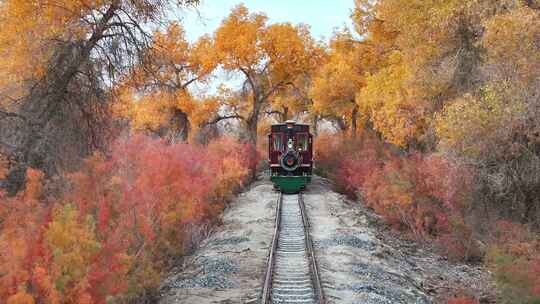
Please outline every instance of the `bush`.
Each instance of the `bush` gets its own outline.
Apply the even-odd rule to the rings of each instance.
[[[375,138],[366,138],[359,140],[345,140],[336,136],[325,135],[317,139],[317,166],[322,173],[334,180],[343,192],[363,197],[367,206],[371,207],[396,229],[411,231],[417,237],[435,237],[450,256],[459,259],[468,259],[479,254],[472,240],[472,231],[463,218],[470,206],[470,187],[472,174],[464,166],[459,166],[442,156],[433,154],[425,155],[414,153],[405,154],[392,150],[392,146],[385,146]]]
[[[506,221],[499,221],[495,233],[495,237],[488,251],[487,258],[487,263],[493,271],[498,284],[502,291],[501,294],[505,303],[535,304],[540,303],[540,240],[526,226],[519,224]]]
[[[439,148],[447,154],[455,155],[462,162],[470,163],[476,170],[475,186],[478,190],[476,200],[484,205],[484,209],[500,217],[523,223],[530,223],[540,230],[540,203],[538,199],[538,190],[540,186],[540,152],[537,110],[532,111],[529,107],[506,82],[502,82],[482,88],[477,96],[467,95],[447,105],[442,113],[436,116],[435,123],[440,142]]]
[[[348,140],[341,136],[335,134],[323,133],[316,137],[314,145],[315,149],[315,173],[324,177],[330,178],[334,180],[339,190],[350,195],[355,195],[357,190],[356,186],[364,183],[366,177],[374,170],[382,165],[382,160],[384,157],[384,150],[381,144],[375,139],[370,137],[360,140]]]
[[[0,297],[13,301],[30,296],[38,302],[55,303],[103,303],[116,300],[123,301],[140,297],[151,297],[165,272],[174,260],[192,248],[197,240],[194,234],[216,220],[226,203],[248,178],[248,168],[254,160],[250,159],[246,146],[231,139],[223,139],[210,143],[207,147],[185,144],[168,145],[161,141],[142,136],[135,136],[129,139],[117,141],[114,145],[110,157],[97,154],[87,159],[81,169],[68,177],[71,185],[62,198],[47,203],[41,186],[43,175],[37,171],[29,170],[26,190],[13,198],[5,198],[0,211],[1,224],[0,229],[0,271],[5,274],[0,279]]]
[[[456,298],[449,299],[447,303],[448,304],[479,304],[479,301],[473,298],[465,297],[454,297]]]

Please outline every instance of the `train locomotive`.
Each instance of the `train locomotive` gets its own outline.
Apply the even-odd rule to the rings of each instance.
[[[313,138],[309,131],[309,125],[301,124],[289,120],[284,123],[272,125],[268,136],[269,144],[269,154],[270,176],[275,188],[284,193],[297,193],[306,187],[311,180],[313,165],[313,150],[312,148]]]

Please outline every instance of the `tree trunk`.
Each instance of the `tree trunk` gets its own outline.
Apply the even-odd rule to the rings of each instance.
[[[339,129],[342,133],[346,134],[347,129],[348,129],[346,121],[343,118],[339,117],[338,117],[334,119],[334,120],[337,125]]]
[[[351,136],[353,139],[356,138],[357,128],[357,120],[358,110],[358,106],[355,104],[351,114]]]
[[[288,107],[283,107],[283,110],[281,114],[281,122],[284,122],[288,120],[288,114],[289,110]]]
[[[247,138],[247,142],[249,146],[250,152],[249,168],[252,181],[256,179],[256,170],[257,162],[256,164],[257,154],[257,139],[258,118],[252,117],[245,121],[246,126]]]
[[[264,101],[260,98],[260,94],[254,86],[254,93],[252,101],[252,112],[248,117],[245,122],[246,127],[247,143],[249,144],[251,151],[251,158],[249,161],[249,167],[252,179],[255,180],[256,176],[256,170],[257,162],[256,164],[257,154],[257,145],[258,135],[257,133],[260,110]]]
[[[478,71],[478,67],[481,62],[481,53],[476,43],[478,39],[477,35],[474,31],[470,21],[467,16],[461,15],[458,21],[458,26],[457,31],[460,47],[460,56],[456,57],[458,59],[451,84],[451,88],[454,92],[448,92],[455,95],[462,95],[463,92],[467,92],[476,85],[478,81],[477,77]]]
[[[58,172],[58,161],[62,156],[58,155],[57,146],[50,135],[56,127],[54,121],[56,116],[60,115],[63,109],[68,105],[67,97],[69,85],[75,77],[79,67],[88,60],[89,54],[81,44],[71,44],[65,46],[57,52],[51,63],[51,67],[44,78],[38,82],[23,101],[19,112],[27,118],[26,125],[21,131],[21,138],[16,150],[16,160],[17,164],[8,175],[8,191],[12,194],[20,190],[24,183],[26,169],[30,167],[42,170],[49,176],[54,175]]]
[[[253,118],[246,120],[246,122],[247,142],[254,147],[256,147],[258,137],[257,133],[258,123],[258,119]]]
[[[315,114],[312,118],[311,121],[311,133],[315,136],[319,135],[318,134],[318,128],[319,116]]]
[[[189,137],[189,134],[191,127],[189,119],[186,113],[176,108],[173,115],[171,119],[171,127],[169,131],[169,139],[171,143],[180,141],[187,142]]]
[[[58,172],[58,164],[62,157],[54,138],[51,138],[50,132],[59,128],[55,122],[61,121],[62,110],[66,109],[71,101],[66,98],[70,92],[70,88],[82,66],[88,63],[92,51],[101,39],[109,21],[119,8],[119,0],[113,2],[96,26],[92,35],[88,40],[77,41],[65,44],[51,57],[48,70],[43,78],[39,80],[24,99],[19,112],[27,118],[26,125],[21,132],[21,137],[15,152],[16,165],[11,169],[7,179],[10,195],[20,190],[25,182],[25,170],[30,167],[40,169],[50,176]]]
[[[535,224],[533,220],[533,216],[531,216],[535,214],[536,207],[539,203],[538,197],[533,192],[533,196],[528,193],[525,194],[523,201],[524,201],[525,209],[522,217],[522,221],[526,223],[528,223],[532,222]]]

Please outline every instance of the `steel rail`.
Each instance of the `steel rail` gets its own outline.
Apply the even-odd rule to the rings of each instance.
[[[303,221],[306,241],[306,246],[308,253],[310,261],[310,265],[313,283],[314,288],[316,297],[319,304],[324,304],[326,303],[322,286],[319,273],[318,266],[312,241],[309,231],[310,229],[310,224],[309,219],[306,212],[302,192],[299,192],[299,203]]]
[[[310,225],[301,192],[297,196],[297,207],[292,207],[296,204],[291,204],[291,198],[287,199],[287,207],[284,212],[283,194],[280,193],[277,201],[274,234],[267,262],[267,269],[260,303],[267,304],[276,301],[286,303],[310,303],[325,304],[325,301],[312,241],[309,233]],[[303,261],[297,259],[304,255]],[[282,222],[282,217],[285,217],[285,222]],[[279,238],[283,234],[283,241]],[[277,285],[273,286],[274,280]],[[301,278],[305,275],[306,279]]]
[[[262,304],[270,303],[271,290],[272,284],[272,280],[275,262],[275,252],[277,248],[279,234],[280,230],[281,218],[281,213],[282,197],[283,195],[280,191],[278,198],[276,209],[276,216],[274,232],[273,238],[267,263],[267,270],[263,287],[262,298]]]

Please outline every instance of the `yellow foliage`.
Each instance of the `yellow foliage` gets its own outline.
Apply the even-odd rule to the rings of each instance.
[[[529,8],[520,8],[505,14],[498,15],[490,19],[486,24],[486,32],[483,38],[483,44],[487,51],[489,63],[499,67],[503,77],[507,79],[511,77],[525,86],[534,86],[540,75],[540,48],[538,41],[540,34],[540,11]]]
[[[259,70],[261,64],[265,65],[270,77],[276,82],[290,80],[316,66],[320,57],[320,50],[316,42],[312,39],[307,26],[301,24],[296,26],[289,23],[282,23],[266,25],[267,17],[262,13],[250,13],[245,6],[239,5],[233,9],[231,13],[216,31],[214,35],[216,57],[225,70],[232,71],[244,70],[249,73]]]
[[[156,31],[153,35],[153,45],[147,50],[148,64],[140,67],[133,76],[140,82],[150,82],[146,85],[150,87],[158,85],[167,85],[162,89],[180,89],[185,87],[186,83],[194,79],[203,80],[214,70],[216,63],[216,59],[209,50],[211,43],[210,39],[206,36],[201,37],[199,40],[192,44],[187,41],[184,28],[178,23],[172,22],[167,28],[165,32]]]
[[[313,101],[313,110],[324,115],[331,115],[340,117],[351,112],[355,105],[355,95],[360,90],[364,83],[364,66],[358,65],[355,61],[357,54],[357,50],[352,43],[352,38],[348,32],[343,33],[337,33],[331,42],[331,49],[326,61],[314,75],[312,85],[309,93]]]
[[[525,110],[524,105],[518,101],[513,101],[509,103],[499,96],[493,88],[489,87],[484,90],[482,95],[478,97],[467,95],[446,106],[443,112],[436,116],[435,122],[437,134],[440,138],[440,146],[444,149],[453,151],[463,156],[467,156],[474,159],[482,156],[489,151],[495,151],[499,148],[498,145],[510,136],[513,124]]]
[[[233,9],[231,13],[222,23],[214,35],[214,50],[221,66],[225,71],[242,74],[245,78],[249,90],[240,96],[229,92],[221,100],[221,104],[233,113],[241,115],[247,118],[259,117],[260,111],[269,109],[282,112],[288,110],[290,114],[306,109],[306,80],[320,62],[323,52],[320,46],[310,35],[308,27],[304,25],[293,25],[289,23],[282,23],[267,25],[267,17],[260,13],[250,13],[244,5],[239,5]]]
[[[65,294],[69,294],[69,289],[75,281],[82,285],[95,256],[98,252],[100,248],[100,244],[96,237],[94,229],[94,224],[90,216],[85,219],[81,219],[78,211],[72,205],[68,204],[55,210],[52,222],[49,225],[45,234],[45,242],[50,249],[53,255],[53,260],[56,289]]]
[[[159,9],[167,5],[167,1],[151,0],[136,0],[125,2],[113,0],[59,0],[55,1],[41,0],[30,1],[24,0],[7,0],[0,2],[0,18],[2,26],[0,32],[0,87],[4,88],[4,82],[18,82],[42,76],[47,68],[47,63],[54,49],[58,43],[88,39],[99,23],[101,15],[113,5],[120,6],[138,19],[130,22],[142,23],[147,21],[155,15]],[[141,24],[132,24],[138,26]]]
[[[319,51],[309,32],[308,26],[302,25],[294,26],[290,23],[270,24],[263,32],[261,44],[265,54],[272,63],[270,67],[270,71],[272,79],[280,80],[287,79],[292,79],[314,69],[319,63]]]
[[[403,52],[405,61],[409,64],[415,66],[422,66],[442,54],[454,45],[453,37],[456,24],[453,19],[456,12],[466,6],[473,0],[462,1],[458,0],[388,0],[377,2],[375,9],[378,20],[383,20],[383,23],[378,22],[373,25],[374,29],[383,34],[379,37],[386,38],[395,38],[395,44]]]
[[[60,38],[67,39],[82,36],[84,29],[81,24],[73,21],[87,14],[94,8],[102,5],[104,1],[70,1],[66,0],[53,4],[46,1],[9,0],[0,2],[0,20],[2,20],[2,27],[0,31],[0,66],[2,66],[0,73],[5,74],[7,78],[0,77],[0,81],[3,79],[20,81],[41,75],[44,71],[46,62],[51,54],[54,38]],[[0,82],[0,87],[4,86]]]
[[[263,41],[265,50],[273,64],[270,68],[271,77],[273,81],[286,81],[289,85],[283,86],[272,95],[270,101],[272,110],[283,114],[280,118],[287,119],[294,115],[307,111],[311,103],[308,93],[310,85],[311,77],[318,68],[326,55],[324,49],[314,41],[309,32],[309,29],[305,25],[293,26],[288,23],[270,25],[265,32],[265,36]]]
[[[210,99],[196,100],[187,90],[188,86],[197,81],[204,81],[215,68],[216,60],[209,50],[211,43],[208,37],[203,37],[192,45],[186,40],[184,30],[179,23],[171,23],[165,32],[154,32],[154,46],[147,51],[148,63],[137,67],[134,71],[116,91],[117,99],[114,109],[116,115],[129,119],[134,130],[147,130],[158,131],[171,125],[171,120],[177,111],[186,114],[193,127],[197,128],[199,124],[208,119],[217,109],[216,100]]]
[[[215,50],[220,62],[226,70],[236,70],[240,68],[250,68],[255,69],[256,65],[260,63],[261,57],[263,54],[262,46],[259,42],[263,33],[263,29],[268,18],[263,14],[250,14],[247,8],[243,5],[238,5],[222,23],[215,33]]]
[[[376,73],[367,77],[366,81],[366,85],[356,97],[357,102],[361,110],[367,113],[375,129],[381,133],[386,140],[397,145],[403,146],[407,144],[409,140],[416,138],[422,133],[425,123],[424,111],[426,107],[422,101],[417,99],[414,93],[408,85],[408,80],[411,76],[411,73],[406,65],[402,63],[400,52],[394,52],[390,57],[391,65],[382,69]]]

